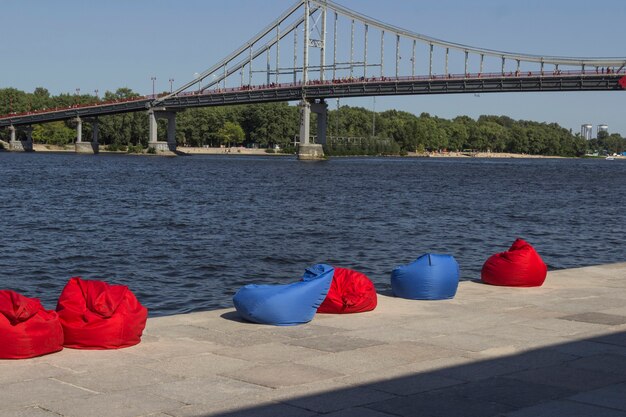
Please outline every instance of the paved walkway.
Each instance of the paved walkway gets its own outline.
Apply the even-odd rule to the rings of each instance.
[[[461,282],[455,300],[423,302],[379,296],[379,306],[374,312],[344,316],[318,315],[310,324],[293,327],[274,327],[239,322],[232,309],[150,319],[141,345],[117,351],[85,351],[66,349],[59,353],[30,360],[0,362],[0,417],[123,417],[146,416],[299,417],[323,415],[334,417],[445,416],[479,417],[498,416],[524,417],[563,416],[626,417],[626,263],[550,272],[544,287],[531,289],[493,287],[474,282]]]

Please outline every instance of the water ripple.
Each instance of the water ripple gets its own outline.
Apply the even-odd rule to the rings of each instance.
[[[488,255],[505,250],[517,236],[527,239],[538,249],[551,270],[626,260],[624,209],[626,205],[626,165],[623,161],[585,160],[520,160],[361,158],[336,158],[320,164],[302,164],[291,158],[236,158],[209,156],[186,158],[138,158],[119,155],[101,155],[96,158],[71,155],[0,153],[0,175],[5,180],[0,190],[3,216],[0,245],[0,288],[11,288],[42,300],[45,306],[52,309],[68,278],[79,274],[88,279],[101,279],[130,286],[154,316],[231,306],[233,292],[246,283],[287,283],[296,280],[307,266],[320,262],[357,269],[371,277],[379,291],[389,291],[389,271],[427,252],[452,253],[460,263],[462,279],[479,279],[481,266]],[[25,171],[38,172],[37,179],[21,174]]]

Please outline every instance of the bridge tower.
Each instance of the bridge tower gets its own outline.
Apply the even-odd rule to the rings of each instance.
[[[298,148],[298,160],[321,160],[325,159],[323,147],[326,143],[327,117],[327,104],[323,98],[318,101],[302,100],[299,105],[300,111],[300,132],[299,136],[300,140]],[[317,138],[316,143],[311,143],[310,138],[310,113],[313,112],[317,114]]]
[[[26,140],[17,140],[16,129],[12,124],[9,127],[10,132],[10,136],[9,149],[13,151],[17,151],[28,152],[33,151],[33,146],[32,133],[33,129],[31,125],[21,126],[22,130],[26,133]]]
[[[310,102],[304,96],[299,105],[300,111],[300,141],[297,154],[299,160],[321,160],[325,159],[323,146],[326,142],[326,134],[327,106],[323,98],[317,102],[314,100]],[[309,47],[311,43],[309,26],[310,14],[310,6],[308,1],[304,1],[304,33],[303,56],[302,79],[303,85],[306,85],[308,81],[309,57]],[[324,81],[326,26],[326,4],[321,4],[321,18],[322,28],[320,34],[321,39],[312,44],[320,48],[320,81]],[[317,121],[318,143],[310,143],[310,116],[311,110],[318,115]]]
[[[99,132],[98,118],[81,119],[78,115],[74,120],[77,124],[76,128],[77,132],[76,140],[75,145],[75,152],[82,154],[97,154],[99,151],[99,144],[98,140]],[[82,142],[82,121],[92,122],[92,138],[91,142]]]
[[[176,150],[176,110],[169,110],[164,107],[156,107],[148,110],[149,126],[149,140],[148,147],[160,152],[168,151],[175,152]],[[157,121],[159,118],[163,118],[167,119],[167,141],[158,141],[157,132],[158,128]]]

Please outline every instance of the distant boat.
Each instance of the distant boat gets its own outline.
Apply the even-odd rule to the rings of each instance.
[[[613,160],[616,159],[612,156],[608,156],[604,159],[609,160]]]

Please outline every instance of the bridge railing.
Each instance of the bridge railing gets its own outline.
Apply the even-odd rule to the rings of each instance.
[[[538,71],[521,71],[459,74],[440,74],[392,77],[387,76],[377,77],[350,77],[326,80],[311,80],[304,84],[300,81],[293,83],[274,83],[258,85],[245,85],[237,87],[221,88],[200,91],[182,92],[175,97],[188,97],[221,94],[238,93],[248,91],[271,90],[302,88],[306,86],[352,84],[373,84],[421,81],[466,80],[505,78],[510,79],[517,79],[533,77],[582,77],[592,75],[626,75],[626,68],[615,70],[602,68],[594,70],[570,70]],[[155,94],[95,103],[77,104],[66,107],[59,107],[35,110],[5,115],[0,115],[0,119],[78,109],[93,108],[144,100],[152,100],[164,96],[164,94]]]
[[[293,83],[274,83],[258,85],[211,89],[202,91],[182,92],[177,95],[179,97],[184,97],[242,92],[249,91],[287,89],[297,88],[306,86],[325,85],[378,83],[389,83],[419,81],[430,81],[476,79],[515,78],[542,77],[576,77],[605,74],[612,75],[626,75],[626,69],[621,69],[620,71],[599,69],[597,70],[570,70],[538,71],[521,71],[481,73],[455,74],[440,74],[392,77],[387,76],[379,77],[351,77],[319,81],[321,80],[311,80],[304,84],[300,81]]]
[[[38,109],[21,112],[15,112],[4,115],[0,115],[0,119],[4,119],[14,117],[56,112],[82,108],[80,109],[90,108],[94,108],[116,104],[145,100],[151,98],[148,96],[139,96],[130,98],[102,101],[95,103],[85,103],[83,104],[79,103],[64,107],[59,107]]]

